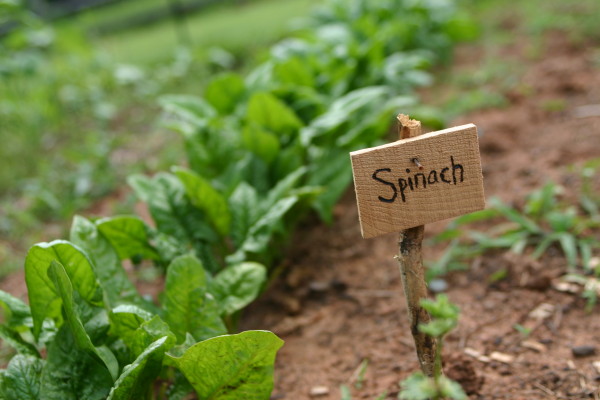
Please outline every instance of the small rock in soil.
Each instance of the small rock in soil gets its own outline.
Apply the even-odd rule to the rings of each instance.
[[[572,354],[576,357],[584,357],[593,355],[597,352],[595,346],[589,345],[583,345],[581,346],[576,346],[571,348],[572,352]]]
[[[592,364],[597,373],[600,375],[600,361],[594,361]]]
[[[522,346],[529,349],[536,351],[540,353],[543,353],[547,351],[547,347],[543,344],[539,342],[535,341],[528,341],[526,340],[521,343]]]
[[[311,397],[315,397],[324,396],[329,394],[329,390],[328,387],[322,386],[314,386],[316,387],[312,387],[310,391],[310,395]]]
[[[491,360],[498,361],[502,363],[509,364],[513,362],[515,357],[509,354],[494,351],[489,356]]]
[[[440,293],[445,291],[448,289],[448,285],[446,281],[442,279],[434,279],[429,282],[429,290],[430,290],[434,293]]]
[[[321,281],[314,281],[310,282],[309,287],[311,291],[317,293],[325,292],[330,289],[330,284],[329,282]]]

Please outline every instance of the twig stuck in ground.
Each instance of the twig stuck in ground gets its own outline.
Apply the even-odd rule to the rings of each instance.
[[[427,376],[432,377],[436,369],[436,340],[419,330],[419,325],[428,323],[431,319],[426,310],[421,306],[420,301],[427,298],[427,292],[422,259],[422,243],[424,230],[422,225],[399,232],[399,252],[398,259],[404,291],[407,302],[410,327],[415,344],[417,354],[422,371]],[[401,114],[398,117],[400,139],[404,139],[421,135],[421,123],[415,120],[411,120],[408,116]]]

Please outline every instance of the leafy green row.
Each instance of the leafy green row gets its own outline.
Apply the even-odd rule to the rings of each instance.
[[[226,336],[226,332],[235,330],[236,315],[264,289],[272,267],[295,224],[313,208],[326,221],[331,220],[332,208],[351,181],[348,151],[376,144],[388,132],[391,116],[400,108],[422,118],[429,110],[419,107],[413,89],[430,81],[424,69],[448,55],[450,43],[465,33],[466,22],[456,18],[453,1],[385,0],[332,0],[309,21],[310,29],[273,47],[269,58],[245,78],[231,72],[217,77],[207,86],[203,97],[169,96],[161,100],[170,117],[169,125],[183,135],[189,164],[151,177],[135,175],[129,181],[139,198],[147,204],[155,229],[134,217],[115,217],[92,221],[76,216],[69,240],[38,244],[30,250],[25,267],[30,307],[2,292],[0,302],[6,310],[7,320],[0,333],[18,352],[1,375],[0,399],[144,398],[157,389],[161,398],[180,399],[194,389],[201,399],[267,399],[271,390],[274,356],[282,342],[271,333],[259,331]],[[124,260],[152,262],[165,268],[165,286],[158,305],[139,295],[122,265]]]
[[[168,266],[160,307],[141,297],[127,276],[120,261],[137,256],[160,258],[159,250],[148,243],[148,230],[142,221],[133,217],[117,217],[92,221],[76,216],[71,232],[71,241],[56,241],[33,246],[26,259],[25,270],[30,306],[4,292],[0,292],[0,303],[4,308],[6,321],[0,330],[0,337],[18,351],[0,377],[0,399],[144,399],[153,387],[152,382],[160,377],[163,391],[168,391],[170,400],[182,398],[194,389],[201,398],[267,398],[272,389],[272,371],[275,354],[283,342],[270,332],[254,331],[229,336],[223,319],[253,301],[267,276],[263,265],[249,262],[234,265],[214,276],[205,271],[200,261],[191,254],[176,257]]]
[[[430,77],[425,70],[437,61],[447,59],[452,41],[468,36],[474,25],[456,16],[455,4],[451,1],[436,2],[404,0],[368,1],[364,0],[344,1],[334,0],[318,11],[309,22],[308,29],[274,46],[268,59],[244,77],[232,72],[217,76],[207,86],[202,97],[186,96],[168,96],[160,99],[168,115],[167,124],[183,136],[190,169],[175,168],[171,174],[162,173],[152,178],[136,175],[129,180],[139,197],[147,203],[159,230],[173,237],[187,248],[191,248],[213,272],[243,260],[252,260],[271,266],[281,253],[281,248],[296,222],[312,208],[326,221],[331,221],[333,207],[352,180],[348,152],[377,144],[388,133],[392,116],[401,109],[429,122],[440,124],[427,108],[418,105],[415,88],[429,83]],[[173,200],[181,205],[177,207],[167,203]]]

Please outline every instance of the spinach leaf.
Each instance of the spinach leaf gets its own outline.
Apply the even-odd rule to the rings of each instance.
[[[3,309],[5,322],[9,327],[18,329],[18,328],[31,326],[32,322],[30,307],[21,300],[4,291],[0,290],[0,305]]]
[[[269,131],[257,125],[252,124],[244,127],[242,131],[242,138],[245,148],[260,157],[265,163],[269,164],[278,156],[280,149],[280,145],[278,137]]]
[[[227,235],[230,227],[231,218],[226,199],[220,193],[214,189],[208,181],[192,171],[185,169],[176,167],[173,170],[184,186],[187,194],[193,206],[203,211],[211,222],[219,234],[223,235]]]
[[[174,357],[170,356],[192,385],[201,399],[214,400],[262,399],[268,398],[273,388],[273,367],[276,353],[283,344],[282,340],[270,332],[262,331],[248,331],[235,335],[227,335],[206,340],[191,347],[180,357]]]
[[[149,241],[147,225],[141,219],[131,216],[116,216],[118,217],[103,218],[96,221],[96,224],[99,231],[113,246],[117,252],[121,260],[139,257],[154,260],[160,259],[158,254]]]
[[[42,372],[40,390],[40,400],[104,400],[108,395],[114,381],[105,365],[89,352],[78,347],[69,327],[65,325],[56,333],[55,340],[48,346],[47,360]]]
[[[117,379],[119,367],[115,355],[105,346],[95,347],[86,331],[77,311],[75,301],[74,303],[73,289],[71,282],[63,266],[58,261],[52,261],[48,273],[49,277],[53,282],[56,290],[62,301],[66,324],[71,331],[76,346],[81,349],[88,351],[105,364],[113,379]]]
[[[7,400],[40,400],[40,388],[41,376],[45,361],[37,357],[19,354],[13,357],[10,361],[7,367],[3,372],[0,387],[0,398]]]
[[[186,195],[185,187],[176,176],[165,173],[159,173],[153,178],[140,175],[134,175],[129,177],[128,181],[140,199],[148,204],[150,212],[160,231],[176,238],[181,242],[196,245],[200,241],[214,242],[218,239],[214,231],[205,220],[203,212],[191,204]]]
[[[197,341],[220,335],[227,332],[224,324],[220,317],[219,306],[215,299],[208,291],[208,278],[200,261],[192,255],[185,255],[175,259],[168,267],[165,286],[164,303],[166,321],[177,337],[178,341],[183,341],[189,332]]]
[[[240,246],[246,238],[250,228],[256,220],[259,213],[259,205],[257,192],[255,188],[245,182],[241,182],[236,188],[229,198],[229,207],[232,213],[232,223],[230,232],[233,242],[236,247]]]
[[[165,354],[168,337],[165,336],[155,341],[142,352],[133,363],[124,367],[123,371],[115,383],[110,392],[107,400],[119,400],[142,399],[147,398],[148,394],[153,387],[147,383],[154,381],[160,372],[162,365],[162,361]]]
[[[210,291],[215,297],[225,315],[229,315],[243,308],[255,299],[258,295],[266,282],[267,276],[266,268],[260,264],[252,262],[245,262],[240,264],[229,266],[217,275],[215,277],[210,284]]]
[[[207,86],[204,92],[204,99],[210,103],[220,114],[225,115],[233,112],[245,93],[245,85],[243,80],[240,75],[234,73],[228,72],[214,78]]]
[[[253,94],[248,103],[247,118],[248,122],[256,124],[281,136],[295,131],[303,126],[303,124],[293,111],[284,103],[272,94],[267,92],[261,92]]]
[[[0,337],[4,342],[12,347],[20,354],[29,356],[40,357],[40,355],[36,347],[30,343],[23,339],[23,337],[16,331],[4,325],[0,325]]]
[[[73,243],[84,249],[93,262],[96,274],[111,306],[124,302],[131,302],[141,304],[143,302],[135,287],[128,277],[121,264],[121,262],[116,250],[105,236],[98,228],[96,224],[81,216],[75,216],[71,229],[70,238]]]
[[[56,260],[63,266],[74,287],[82,298],[91,305],[102,306],[102,292],[99,284],[96,279],[91,261],[81,249],[66,241],[55,241],[50,243],[40,243],[35,245],[29,250],[25,263],[25,277],[29,295],[30,306],[33,319],[33,333],[35,338],[39,337],[44,319],[51,318],[58,322],[59,327],[62,322],[62,316],[60,311],[62,300],[58,291],[48,273],[51,263]]]

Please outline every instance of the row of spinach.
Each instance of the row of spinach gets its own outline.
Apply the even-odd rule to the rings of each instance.
[[[30,305],[2,292],[0,301],[6,313],[0,336],[18,351],[0,375],[0,399],[133,399],[156,398],[181,399],[194,391],[200,399],[267,399],[272,389],[274,358],[283,341],[268,331],[251,331],[231,335],[238,313],[261,293],[294,225],[313,209],[326,221],[331,220],[333,206],[351,182],[348,151],[377,144],[389,130],[390,116],[400,109],[423,116],[432,114],[419,105],[412,90],[431,81],[426,69],[449,56],[452,42],[469,32],[469,22],[458,17],[453,1],[399,0],[332,0],[313,14],[305,30],[273,47],[268,58],[245,78],[232,72],[220,75],[209,83],[202,97],[172,96],[161,98],[171,128],[182,134],[188,158],[187,168],[177,167],[152,177],[135,175],[128,181],[153,216],[154,228],[136,217],[124,216],[94,220],[75,217],[69,240],[37,244],[29,252],[24,266]],[[165,284],[157,304],[139,294],[123,266],[151,261],[165,269]]]

